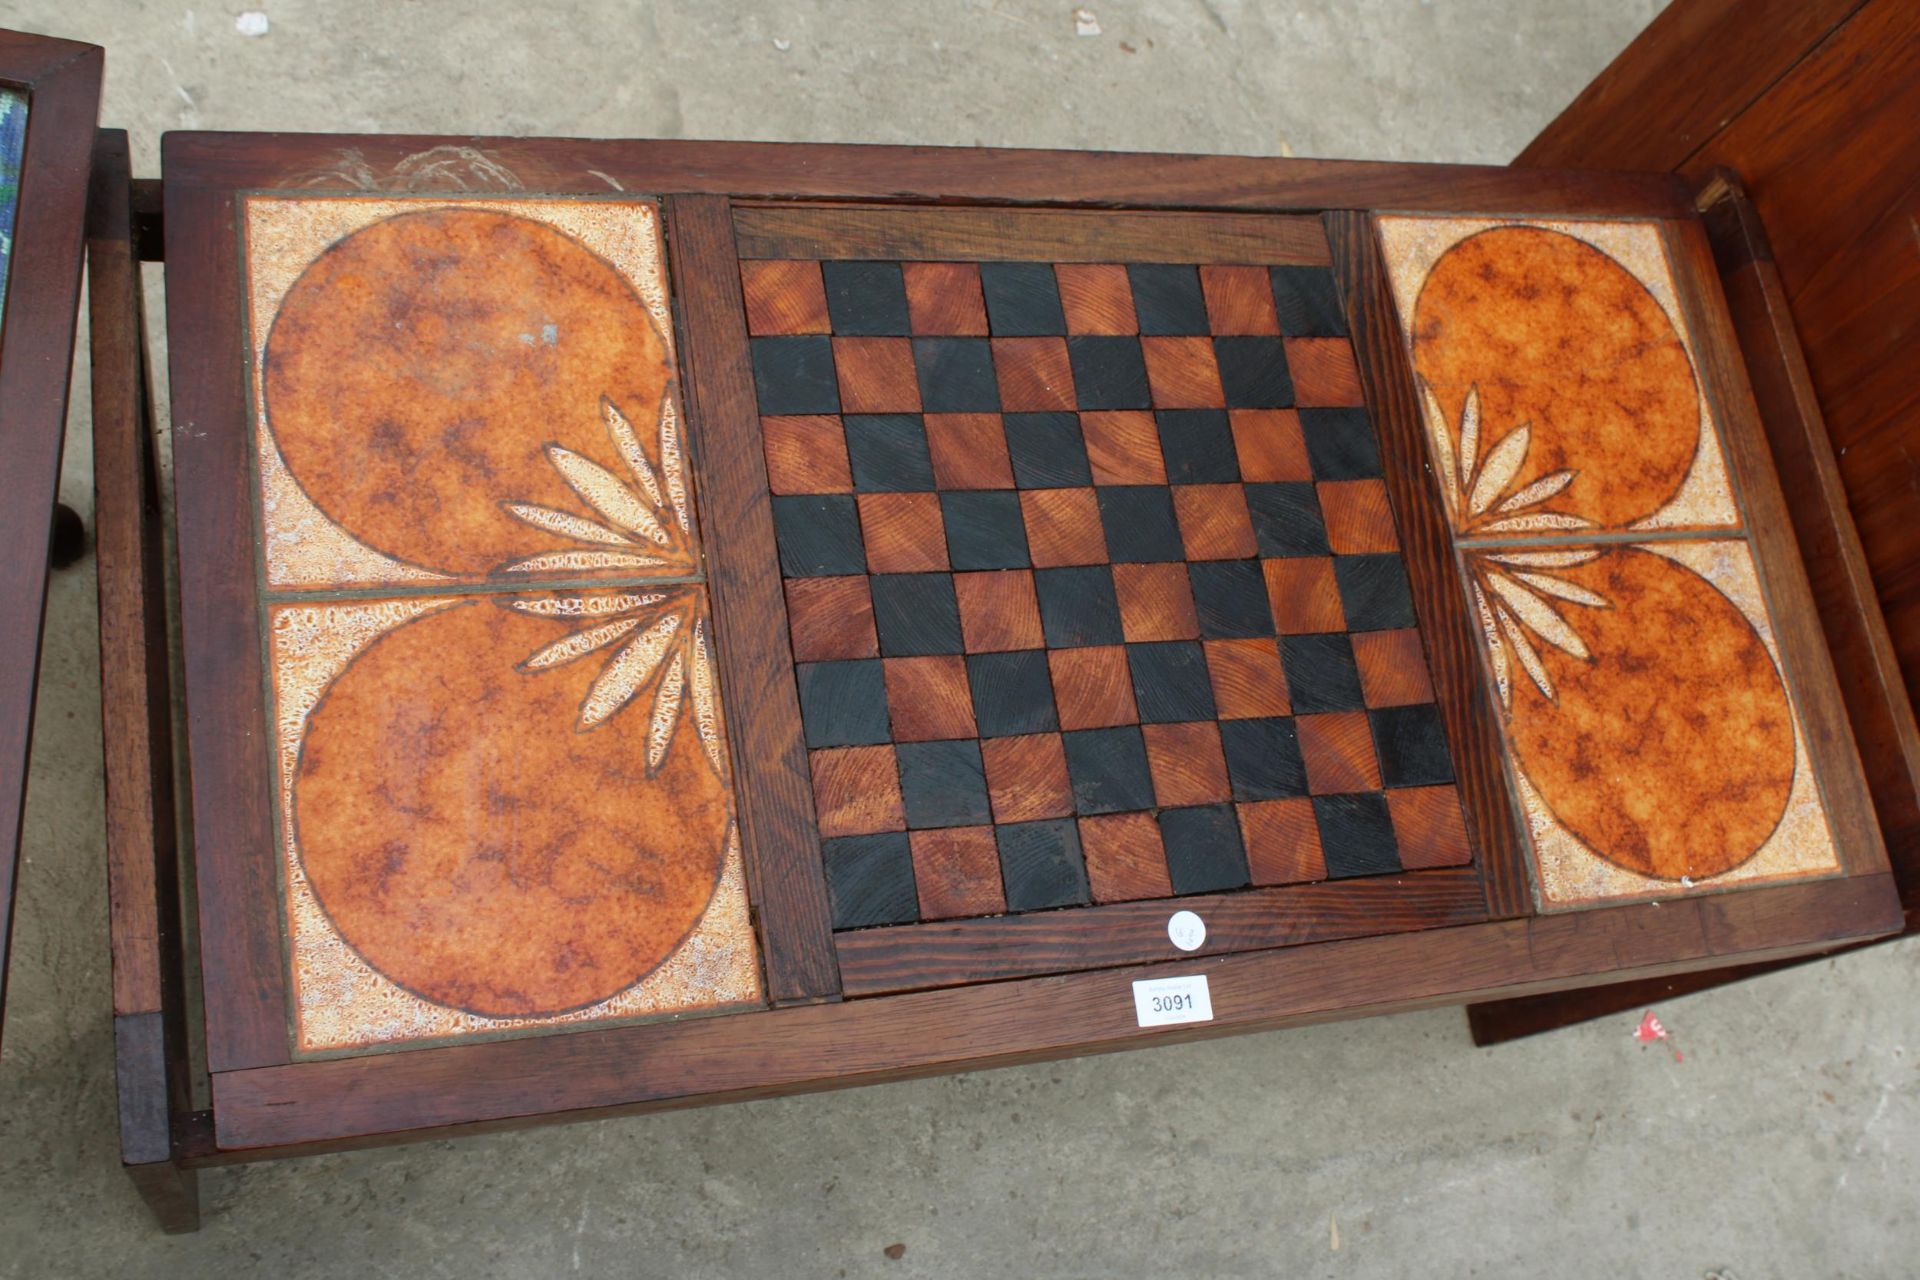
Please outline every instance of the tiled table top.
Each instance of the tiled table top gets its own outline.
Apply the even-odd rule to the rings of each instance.
[[[834,928],[847,931],[1471,866],[1474,859],[1383,464],[1331,271],[1268,263],[745,260],[739,281],[813,810]],[[244,202],[261,630],[267,637],[280,892],[297,1053],[353,1051],[602,1020],[757,1007],[763,993],[716,656],[729,620],[714,616],[689,458],[702,424],[684,420],[657,206],[643,199],[249,197]],[[1429,468],[1476,643],[1542,906],[1549,909],[1826,874],[1839,864],[1717,425],[1655,225],[1385,217],[1379,223],[1403,335],[1425,408]]]

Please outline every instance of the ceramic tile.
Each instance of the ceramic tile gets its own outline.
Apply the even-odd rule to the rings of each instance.
[[[319,1051],[740,1005],[760,996],[703,588],[685,585],[658,589],[287,603],[268,609],[283,888],[299,1050]]]
[[[1696,376],[1694,352],[1656,222],[1626,220],[1506,222],[1397,216],[1379,220],[1390,281],[1421,385],[1435,467],[1456,529],[1477,536],[1571,530],[1721,528],[1739,523],[1713,413]]]
[[[1739,513],[1658,223],[1629,220],[1508,222],[1395,216],[1380,223],[1390,280],[1424,398],[1428,449],[1455,533],[1527,831],[1541,904],[1550,910],[1836,873],[1840,869]],[[1450,779],[1435,750],[1436,729],[1376,701],[1372,716],[1384,766],[1407,781]],[[1418,824],[1444,852],[1450,837],[1402,799],[1393,824]],[[1720,537],[1587,541],[1586,534],[1670,531]],[[1355,568],[1340,583],[1367,594]]]
[[[644,200],[310,198],[251,196],[242,203],[257,492],[278,795],[280,870],[297,1052],[351,1051],[482,1034],[735,1007],[760,1000],[685,439],[674,390],[675,361],[656,206]],[[748,270],[760,342],[829,343],[807,269],[767,263]],[[775,430],[771,464],[796,461],[798,440],[839,440],[838,419],[790,419]],[[772,467],[814,507],[837,481],[828,463]],[[796,554],[831,547],[806,520]]]
[[[1509,751],[1536,854],[1542,900],[1557,907],[1834,873],[1839,865],[1749,550],[1742,539],[1709,539],[1579,548],[1482,548],[1469,555],[1470,590],[1495,682]]]
[[[253,196],[243,204],[260,514],[267,584],[276,588],[367,586],[505,578],[693,574],[698,558],[682,431],[673,390],[674,356],[656,206],[640,200],[472,200]]]

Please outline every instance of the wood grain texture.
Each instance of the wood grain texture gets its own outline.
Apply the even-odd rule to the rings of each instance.
[[[1884,876],[1770,888],[1713,897],[1392,935],[777,1010],[768,1012],[301,1064],[219,1075],[213,1082],[216,1148],[191,1160],[195,1165],[443,1136],[459,1132],[753,1098],[1033,1061],[1465,1001],[1494,991],[1514,994],[1583,984],[1604,973],[1637,979],[1724,959],[1758,961],[1898,928]],[[1210,977],[1214,1022],[1142,1031],[1136,1024],[1130,988],[1137,978],[1197,972]],[[1764,951],[1740,955],[1757,937],[1766,937]]]
[[[1012,261],[1120,263],[1155,262],[1327,265],[1326,239],[1317,217],[1202,213],[1133,213],[1090,211],[919,207],[743,205],[736,210],[737,244],[741,258],[918,261]]]
[[[273,795],[263,688],[264,653],[255,606],[257,571],[250,482],[252,451],[248,430],[235,205],[230,193],[167,187],[165,208],[168,327],[186,725],[209,1068],[222,1071],[287,1061],[289,1054],[287,986],[279,923]]]
[[[1484,919],[1483,894],[1474,871],[1451,871],[1288,886],[1160,901],[1124,902],[1075,910],[914,925],[841,934],[836,941],[847,996],[864,996],[1179,959],[1166,933],[1167,917],[1176,906],[1197,912],[1207,923],[1207,939],[1195,958],[1466,924]]]
[[[834,998],[839,986],[831,944],[831,918],[801,724],[752,379],[747,362],[747,332],[727,200],[716,196],[688,196],[665,201],[665,223],[680,307],[682,360],[691,452],[716,620],[715,639],[724,705],[728,707],[735,792],[751,892],[760,933],[767,992],[774,1004]]]
[[[1703,220],[1775,467],[1804,481],[1782,489],[1850,722],[1892,866],[1911,918],[1920,913],[1920,733],[1862,546],[1847,506],[1846,492],[1764,228],[1735,176],[1725,171],[1716,178],[1721,197],[1705,210]]]
[[[1863,0],[1682,0],[1668,7],[1515,158],[1515,166],[1662,171],[1674,169],[1771,88],[1804,53],[1860,8]]]
[[[1920,472],[1913,425],[1920,420],[1920,380],[1913,377],[1913,334],[1920,325],[1920,253],[1915,253],[1914,226],[1920,215],[1920,152],[1915,149],[1915,121],[1920,115],[1920,8],[1900,0],[1872,0],[1800,60],[1772,89],[1689,159],[1682,172],[1699,185],[1720,165],[1736,169],[1772,244],[1775,268],[1793,315],[1806,362],[1909,690],[1920,688],[1920,534],[1909,512]]]
[[[1426,449],[1412,373],[1370,215],[1334,211],[1326,216],[1337,276],[1345,296],[1356,359],[1376,429],[1417,615],[1424,633],[1433,686],[1446,727],[1466,819],[1486,889],[1488,914],[1498,920],[1534,910],[1518,811],[1501,753],[1491,703],[1491,680],[1482,670],[1435,478],[1426,463]]]
[[[9,264],[4,349],[0,351],[0,491],[6,495],[0,511],[0,671],[0,1022],[4,1017],[15,880],[31,743],[51,530],[56,499],[80,284],[87,192],[103,54],[94,46],[0,30],[0,82],[21,89],[30,97]]]
[[[1690,194],[1670,176],[1557,170],[1520,173],[1501,167],[1108,152],[651,140],[183,132],[169,135],[167,183],[231,190],[291,186],[362,193],[361,180],[385,190],[479,190],[489,185],[479,174],[409,177],[398,168],[409,158],[447,144],[474,149],[526,191],[606,193],[610,186],[659,194],[702,193],[794,198],[1106,206],[1177,210],[1212,207],[1230,210],[1295,211],[1365,207],[1454,211],[1484,207],[1512,214],[1680,214]]]
[[[170,681],[158,469],[153,447],[141,284],[132,224],[128,139],[124,131],[102,130],[96,136],[87,218],[87,261],[104,760],[106,845],[118,1112],[122,1163],[167,1232],[198,1228],[197,1175],[174,1166],[173,1124],[191,1106],[191,1067],[186,1014],[175,817]]]
[[[178,981],[178,918],[170,694],[157,468],[150,440],[149,398],[139,272],[131,241],[127,140],[123,131],[101,131],[97,145],[87,233],[97,572],[114,1012],[125,1015],[160,1010],[166,983]]]
[[[1769,606],[1773,632],[1796,705],[1842,867],[1851,876],[1886,872],[1887,854],[1866,787],[1861,764],[1777,473],[1767,450],[1766,433],[1744,369],[1704,229],[1697,218],[1663,224],[1677,292],[1692,335],[1696,369],[1720,427],[1730,477],[1741,506],[1755,565]]]

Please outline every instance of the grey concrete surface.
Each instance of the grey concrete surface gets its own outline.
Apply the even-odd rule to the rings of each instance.
[[[205,1177],[206,1229],[195,1238],[160,1238],[116,1169],[109,1026],[92,561],[56,575],[50,599],[0,1100],[0,1276],[1425,1276],[1894,1277],[1920,1270],[1914,1189],[1920,1185],[1920,948],[1901,944],[1662,1007],[1672,1040],[1640,1047],[1627,1016],[1495,1052],[1476,1051],[1451,1010],[826,1095],[215,1172]],[[1658,0],[1170,0],[1157,4],[1088,0],[1103,34],[1076,37],[1069,1],[709,5],[572,0],[516,5],[265,0],[269,33],[241,36],[235,6],[136,0],[6,0],[0,24],[97,41],[109,49],[105,121],[131,129],[139,171],[153,174],[166,128],[403,130],[1106,147],[1503,162],[1659,8]],[[84,376],[74,406],[63,496],[91,511]]]

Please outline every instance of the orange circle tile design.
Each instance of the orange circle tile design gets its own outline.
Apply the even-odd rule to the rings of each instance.
[[[634,984],[670,955],[704,912],[722,873],[730,815],[726,785],[702,749],[688,704],[652,782],[646,778],[654,684],[590,729],[579,729],[583,702],[604,664],[591,658],[535,671],[515,667],[560,635],[552,623],[484,600],[423,617],[382,635],[338,676],[309,718],[295,781],[294,806],[303,868],[323,909],[341,936],[384,976],[427,1000],[492,1017],[548,1015],[594,1004]]]
[[[1794,731],[1788,697],[1769,651],[1746,617],[1705,578],[1658,555],[1629,548],[1597,553],[1580,565],[1521,571],[1553,599],[1551,617],[1542,595],[1516,586],[1513,569],[1475,556],[1475,580],[1499,615],[1520,666],[1513,669],[1510,733],[1526,773],[1556,817],[1601,858],[1634,872],[1669,879],[1717,876],[1743,863],[1764,845],[1786,810],[1795,770]],[[1552,699],[1525,667],[1535,664],[1545,675]],[[1528,646],[1524,651],[1510,639],[1517,629]]]
[[[1466,467],[1489,461],[1509,436],[1528,426],[1523,457],[1499,487],[1503,497],[1568,469],[1577,473],[1542,509],[1574,514],[1608,529],[1627,526],[1659,510],[1682,487],[1702,431],[1699,396],[1690,358],[1664,309],[1641,282],[1611,257],[1565,233],[1530,227],[1500,227],[1470,236],[1444,253],[1424,282],[1415,309],[1413,336],[1416,371],[1433,390],[1455,443],[1471,390],[1479,389],[1478,447]]]
[[[618,468],[607,444],[599,397],[606,396],[647,436],[671,376],[670,352],[638,293],[611,265],[567,236],[532,220],[480,210],[439,209],[390,217],[343,239],[313,261],[288,292],[266,342],[264,394],[270,428],[291,472],[324,513],[369,547],[415,566],[456,573],[483,573],[514,557],[545,549],[541,538],[501,507],[508,500],[572,507],[573,497],[544,454],[550,442]]]

